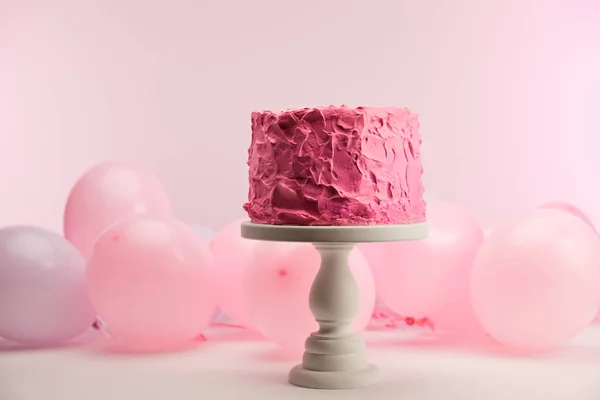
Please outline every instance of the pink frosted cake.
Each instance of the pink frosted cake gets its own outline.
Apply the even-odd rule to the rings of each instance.
[[[335,107],[330,106],[290,110],[252,112],[252,137],[248,160],[249,170],[249,198],[244,207],[253,223],[284,225],[363,225],[416,223],[425,221],[425,203],[423,199],[422,170],[420,155],[420,138],[418,116],[406,108]]]

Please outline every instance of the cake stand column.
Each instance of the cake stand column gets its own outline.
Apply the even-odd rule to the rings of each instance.
[[[310,308],[319,326],[319,330],[311,334],[306,341],[302,363],[292,369],[289,375],[289,382],[297,386],[318,389],[353,389],[367,387],[381,382],[381,377],[378,369],[366,362],[365,343],[361,336],[352,331],[351,325],[360,305],[359,290],[348,263],[349,254],[356,243],[402,241],[423,239],[428,236],[428,227],[426,223],[419,223],[399,225],[351,226],[295,226],[258,224],[245,221],[241,227],[242,237],[250,239],[280,242],[297,242],[312,243],[320,254],[321,258],[320,268],[311,287],[309,298]]]
[[[350,389],[371,386],[382,381],[377,368],[368,364],[365,352],[365,343],[361,336],[354,332],[351,325],[359,309],[360,302],[358,286],[349,267],[348,257],[354,243],[313,243],[321,256],[321,265],[311,288],[309,300],[310,308],[320,328],[307,339],[302,364],[293,368],[289,375],[289,382],[298,386],[319,389]]]

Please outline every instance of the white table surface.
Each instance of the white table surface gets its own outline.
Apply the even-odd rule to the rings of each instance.
[[[426,340],[410,338],[401,332],[367,332],[369,357],[383,372],[387,382],[375,387],[353,391],[319,391],[297,388],[287,384],[287,372],[298,360],[283,355],[276,346],[249,333],[230,329],[209,332],[207,341],[190,350],[176,353],[147,355],[121,354],[106,351],[106,342],[98,332],[92,331],[74,344],[63,348],[43,350],[24,350],[7,342],[0,342],[0,400],[150,400],[303,399],[352,399],[469,400],[528,399],[600,400],[600,326],[592,326],[566,346],[555,352],[541,357],[519,357],[481,349],[463,349]]]

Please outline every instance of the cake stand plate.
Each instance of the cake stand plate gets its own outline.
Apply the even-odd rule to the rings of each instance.
[[[248,222],[243,222],[241,228],[242,237],[255,240],[289,242],[311,242],[321,255],[321,265],[310,290],[309,301],[310,308],[319,326],[319,330],[311,334],[306,341],[302,363],[292,369],[289,375],[289,382],[297,386],[316,389],[354,389],[367,387],[380,383],[382,379],[377,367],[369,364],[366,359],[364,339],[351,329],[351,324],[358,311],[360,303],[358,286],[349,268],[348,259],[349,253],[357,243],[403,241],[423,239],[428,236],[428,225],[423,223],[396,225],[350,226],[300,226],[256,224]]]

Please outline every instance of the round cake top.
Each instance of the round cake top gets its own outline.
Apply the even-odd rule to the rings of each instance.
[[[343,104],[339,106],[332,105],[297,108],[289,108],[278,110],[256,110],[252,113],[268,114],[267,113],[278,115],[287,114],[301,114],[313,111],[318,111],[323,113],[334,112],[339,112],[342,110],[346,110],[351,112],[360,113],[368,112],[370,110],[378,110],[382,112],[392,112],[390,113],[398,112],[402,110],[408,110],[407,108],[388,106],[379,107],[369,106],[360,106],[354,107]],[[418,116],[415,112],[413,114]]]

